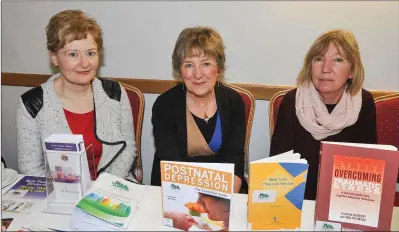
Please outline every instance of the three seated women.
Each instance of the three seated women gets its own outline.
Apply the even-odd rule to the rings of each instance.
[[[103,171],[136,182],[132,165],[136,156],[134,138],[132,110],[125,90],[117,82],[97,77],[103,45],[102,31],[96,21],[79,10],[67,10],[54,15],[46,27],[47,47],[52,64],[60,70],[45,83],[24,93],[20,99],[17,112],[17,135],[19,171],[24,174],[39,175],[44,174],[44,139],[52,134],[70,133],[83,135],[86,147],[92,144],[94,153],[88,156],[90,173],[93,180]],[[225,47],[221,36],[214,29],[207,27],[185,28],[178,37],[172,55],[173,76],[181,83],[158,96],[153,106],[151,118],[156,151],[154,155],[151,179],[151,185],[160,185],[160,160],[192,162],[235,163],[235,193],[240,190],[244,175],[244,148],[246,129],[244,102],[237,92],[223,84],[226,67]],[[305,195],[305,199],[315,199],[318,172],[320,141],[367,143],[376,143],[376,111],[372,95],[363,88],[364,72],[358,45],[353,34],[342,30],[333,30],[323,34],[314,42],[305,57],[303,67],[297,78],[298,87],[286,93],[279,110],[277,122],[271,141],[270,156],[291,150],[299,153],[310,162]]]

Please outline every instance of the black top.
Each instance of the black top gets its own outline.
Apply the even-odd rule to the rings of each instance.
[[[206,141],[209,144],[213,136],[214,132],[216,126],[217,112],[210,118],[209,119],[207,123],[204,119],[203,119],[196,116],[197,115],[192,114],[195,121]]]
[[[330,114],[331,114],[331,113],[337,104],[325,104],[327,109]]]
[[[215,93],[218,111],[221,119],[222,135],[222,143],[217,155],[208,156],[188,157],[187,152],[187,134],[186,111],[186,89],[180,84],[159,95],[154,104],[152,110],[152,118],[153,130],[156,152],[155,150],[151,180],[151,185],[161,185],[160,174],[160,160],[188,162],[235,163],[235,175],[242,179],[244,174],[244,156],[245,158],[244,148],[246,131],[245,116],[245,108],[244,103],[241,97],[236,91],[221,84],[215,87]]]
[[[315,200],[317,188],[319,161],[320,142],[312,137],[312,135],[301,126],[295,112],[295,102],[296,88],[286,93],[280,105],[275,129],[271,141],[270,156],[276,155],[291,150],[300,154],[301,158],[305,158],[309,164],[305,194],[305,199]],[[344,129],[339,133],[326,138],[320,141],[347,142],[354,143],[368,143],[377,144],[376,121],[376,109],[373,97],[370,92],[362,89],[362,104],[358,119],[355,124]],[[327,105],[328,111],[331,113],[335,105]]]

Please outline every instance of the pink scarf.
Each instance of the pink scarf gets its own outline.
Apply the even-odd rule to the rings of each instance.
[[[334,135],[342,131],[343,129],[352,125],[357,121],[362,103],[362,96],[360,91],[353,97],[345,90],[340,100],[331,113],[329,114],[326,106],[322,101],[317,90],[311,82],[308,86],[304,85],[297,88],[296,95],[296,114],[301,125],[317,140],[321,140],[329,136]]]

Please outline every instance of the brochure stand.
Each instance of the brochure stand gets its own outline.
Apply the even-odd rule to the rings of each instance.
[[[86,149],[79,153],[67,152],[57,152],[47,151],[45,155],[45,173],[47,194],[46,203],[46,208],[41,212],[48,213],[71,215],[75,204],[82,198],[84,194],[91,186],[91,181],[88,164],[88,160],[94,160],[93,146],[89,145]]]

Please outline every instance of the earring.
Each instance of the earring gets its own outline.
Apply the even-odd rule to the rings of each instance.
[[[183,81],[182,86],[183,92],[185,89],[185,85]]]
[[[351,79],[353,78],[349,78],[347,81],[348,88],[350,86],[351,86],[353,80]]]

